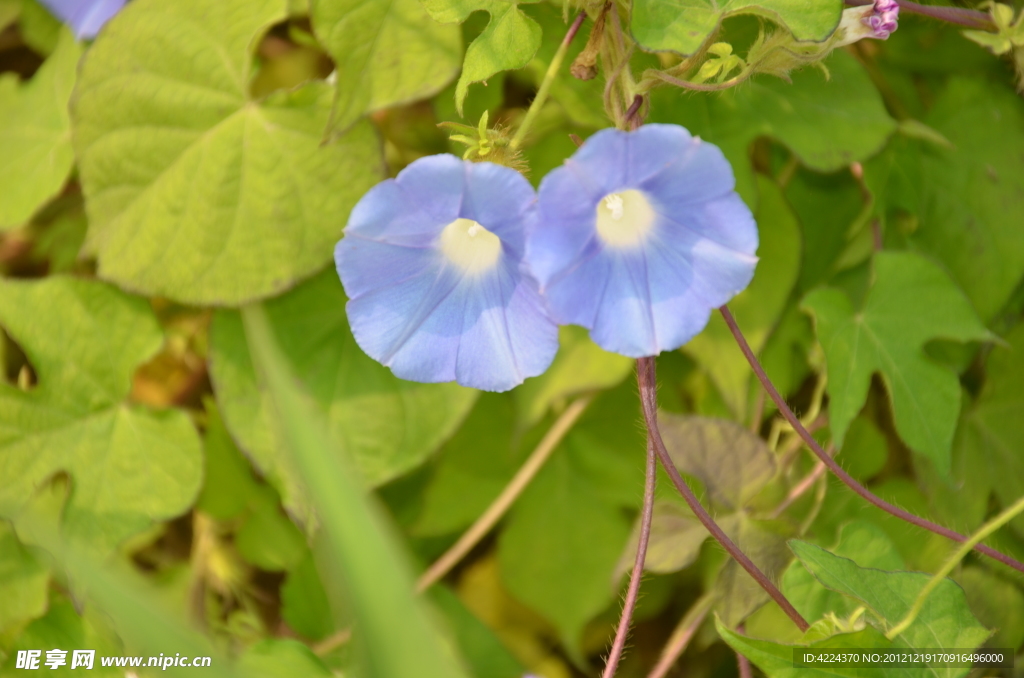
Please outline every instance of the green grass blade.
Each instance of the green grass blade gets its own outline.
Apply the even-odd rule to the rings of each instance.
[[[302,393],[278,347],[262,306],[253,305],[241,311],[253,360],[271,399],[280,431],[313,502],[326,535],[336,572],[324,574],[340,578],[369,675],[375,678],[461,678],[465,676],[424,602],[414,597],[412,569],[393,528],[363,486],[344,452],[329,438],[325,426]]]

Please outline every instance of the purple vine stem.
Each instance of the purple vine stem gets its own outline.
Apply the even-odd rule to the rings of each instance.
[[[752,666],[749,660],[745,656],[738,652],[736,654],[737,659],[739,678],[753,678]]]
[[[876,496],[847,473],[814,439],[801,423],[771,382],[743,335],[727,306],[723,305],[719,309],[745,357],[770,397],[783,415],[821,462],[852,490],[873,505],[900,519],[960,543],[967,541],[968,537],[897,507]],[[998,551],[982,544],[977,544],[974,549],[1019,571],[1024,573],[1024,564]]]
[[[586,12],[581,11],[575,18],[562,41],[562,46],[567,47],[572,42],[587,16]]]
[[[632,618],[638,597],[651,529],[656,479],[656,460],[653,442],[649,439],[647,443],[645,481],[638,546],[629,584],[616,634],[601,678],[610,678],[614,676],[625,646]]]
[[[635,129],[640,126],[642,120],[639,114],[638,116],[640,108],[644,101],[643,96],[638,94],[634,96],[634,98],[630,106],[627,110],[624,116],[627,126],[631,129]]]
[[[923,5],[909,0],[897,0],[901,12],[921,15],[949,23],[960,25],[968,28],[986,30],[992,30],[996,28],[989,15],[981,11],[955,7]],[[874,0],[845,0],[846,5],[852,7],[872,5]]]
[[[691,489],[678,472],[663,442],[657,422],[656,365],[653,357],[637,359],[637,368],[639,389],[644,418],[650,440],[663,467],[691,510],[702,524],[722,546],[737,562],[769,595],[792,620],[801,631],[805,631],[810,627],[807,622],[774,584],[724,532],[711,517],[698,500]]]

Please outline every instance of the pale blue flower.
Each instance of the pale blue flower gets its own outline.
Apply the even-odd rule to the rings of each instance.
[[[126,0],[41,0],[42,4],[46,6],[53,14],[72,27],[76,35],[79,39],[95,37],[104,24],[125,6]]]
[[[563,166],[546,175],[539,190],[539,219],[528,240],[526,262],[539,281],[553,318],[561,324],[578,324],[591,330],[591,337],[601,348],[632,357],[650,356],[682,346],[705,327],[712,309],[722,305],[749,284],[755,268],[758,235],[754,217],[735,191],[732,169],[718,148],[693,136],[677,125],[650,124],[630,133],[609,128],[594,134]]]
[[[404,379],[423,382],[457,381],[464,385],[492,391],[505,391],[546,370],[557,351],[557,327],[546,313],[534,279],[521,268],[527,226],[535,219],[535,192],[521,174],[509,168],[488,163],[471,163],[446,154],[417,159],[395,178],[374,186],[357,204],[334,254],[338,272],[350,299],[346,308],[355,339],[366,353]]]

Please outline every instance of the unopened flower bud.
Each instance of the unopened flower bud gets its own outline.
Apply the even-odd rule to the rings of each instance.
[[[884,40],[898,28],[898,22],[899,6],[896,0],[875,0],[874,5],[853,7],[844,10],[837,34],[841,35],[839,41],[831,46],[838,47],[852,43],[864,38]]]
[[[896,0],[875,0],[871,14],[863,19],[863,23],[873,31],[872,37],[879,39],[887,39],[891,33],[897,29],[898,25],[899,6]]]

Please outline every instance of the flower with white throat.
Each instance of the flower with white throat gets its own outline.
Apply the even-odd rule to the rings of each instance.
[[[651,124],[631,133],[609,128],[593,135],[564,165],[545,176],[539,191],[539,218],[527,241],[526,263],[539,280],[553,318],[562,324],[578,324],[590,329],[593,340],[607,350],[633,357],[651,356],[681,346],[705,327],[712,308],[722,305],[750,282],[757,260],[758,233],[750,211],[735,191],[731,167],[717,147],[698,139],[679,126]]]
[[[456,381],[464,385],[494,391],[505,391],[546,370],[557,351],[557,327],[547,315],[535,281],[521,264],[527,228],[535,217],[535,193],[524,177],[513,169],[489,163],[471,163],[447,154],[417,159],[394,179],[382,182],[369,191],[355,207],[335,252],[337,269],[350,300],[346,307],[355,340],[369,356],[387,366],[400,378],[424,382]]]

